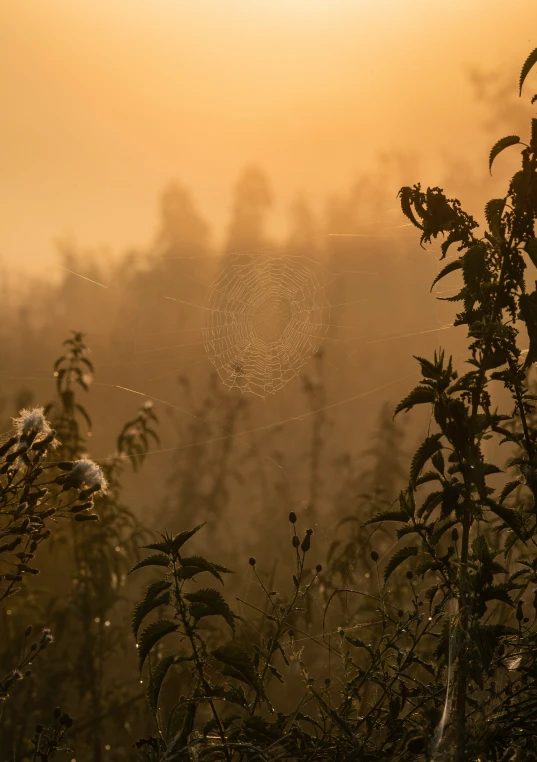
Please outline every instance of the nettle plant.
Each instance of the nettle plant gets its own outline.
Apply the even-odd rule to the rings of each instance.
[[[415,559],[414,573],[431,584],[419,594],[436,612],[443,610],[444,629],[437,650],[448,666],[444,719],[429,750],[442,750],[441,734],[444,730],[444,747],[454,748],[457,761],[475,758],[479,754],[499,755],[510,745],[534,748],[537,711],[535,644],[537,557],[535,553],[537,490],[537,431],[531,423],[537,398],[527,380],[529,367],[537,360],[537,290],[529,291],[525,272],[537,265],[535,222],[537,215],[537,119],[533,118],[529,145],[515,135],[499,139],[490,152],[489,169],[498,155],[509,146],[522,145],[522,167],[512,177],[505,197],[490,200],[484,209],[488,228],[478,237],[476,221],[461,209],[459,200],[447,198],[440,188],[403,187],[399,193],[404,214],[421,232],[421,244],[442,234],[441,259],[455,243],[460,254],[445,265],[432,285],[454,271],[462,271],[462,289],[447,300],[463,304],[454,324],[468,328],[470,370],[459,375],[441,350],[430,360],[418,358],[423,380],[398,406],[395,413],[430,404],[435,431],[426,438],[413,458],[408,488],[401,494],[398,508],[376,516],[376,521],[399,521],[398,538],[416,537],[419,543],[402,546],[386,566],[385,577],[403,562]],[[498,489],[499,466],[486,460],[483,450],[486,440],[490,451],[499,444],[508,444],[512,451],[508,464],[516,476]],[[535,49],[524,63],[520,78],[520,90],[537,57]],[[510,499],[523,481],[531,499]],[[493,402],[495,393],[503,404],[510,397],[511,408],[503,414]],[[534,610],[526,617],[523,598]],[[450,617],[448,605],[455,605],[456,612]]]
[[[136,566],[162,566],[163,576],[151,584],[133,616],[141,669],[148,670],[148,700],[159,733],[136,744],[145,762],[199,759],[216,760],[341,760],[412,759],[497,760],[533,754],[537,748],[537,458],[536,397],[528,380],[528,371],[537,358],[537,290],[528,289],[527,271],[537,265],[537,119],[532,119],[529,144],[514,135],[499,140],[490,152],[489,169],[502,150],[521,144],[522,166],[512,177],[505,196],[486,203],[487,229],[479,236],[478,223],[439,188],[403,187],[399,193],[404,214],[421,232],[421,244],[443,235],[442,260],[454,244],[459,254],[448,262],[434,282],[456,271],[462,272],[463,286],[450,301],[463,303],[454,324],[468,327],[469,370],[460,374],[441,349],[432,359],[418,358],[423,379],[397,407],[396,414],[424,404],[431,407],[431,431],[413,456],[407,488],[401,492],[398,504],[376,514],[366,523],[372,527],[371,543],[379,526],[396,525],[400,547],[385,561],[372,549],[370,579],[378,579],[378,594],[360,589],[335,589],[326,604],[321,635],[311,636],[311,621],[303,625],[300,617],[321,568],[308,572],[305,563],[311,532],[299,540],[291,514],[297,563],[290,593],[284,596],[269,588],[251,563],[267,602],[255,626],[238,618],[216,588],[191,588],[203,572],[220,579],[228,570],[201,557],[183,555],[183,544],[200,528],[169,537],[149,547],[157,552]],[[164,679],[174,664],[186,667],[185,692],[164,720],[158,702]],[[342,597],[367,602],[367,614],[376,613],[375,622],[363,622],[359,604],[338,629],[336,645],[331,629],[338,615],[334,603]],[[279,711],[274,685],[298,676],[303,681],[295,710]],[[222,617],[234,637],[222,644],[220,631],[202,625],[210,615]],[[146,616],[163,606],[172,613],[137,632]],[[185,650],[162,655],[163,638],[175,637]],[[537,58],[537,48],[527,58],[520,75],[520,91]],[[304,628],[308,649],[296,647],[297,623]],[[314,658],[305,666],[315,644],[330,661]],[[484,443],[501,465],[485,459]],[[367,637],[355,637],[359,627],[366,627]],[[499,445],[507,445],[507,467]]]

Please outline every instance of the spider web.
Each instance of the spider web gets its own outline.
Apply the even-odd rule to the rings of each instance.
[[[323,270],[312,261],[302,256],[279,256],[244,254],[232,256],[209,289],[203,331],[205,350],[225,386],[264,397],[279,391],[292,379],[317,351],[330,326],[330,306],[324,292]]]

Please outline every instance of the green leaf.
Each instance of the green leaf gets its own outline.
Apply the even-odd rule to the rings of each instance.
[[[245,683],[257,691],[259,687],[259,682],[252,659],[249,653],[232,641],[227,644],[212,651],[212,655],[220,662],[225,665],[222,671],[225,675],[238,679]]]
[[[462,258],[459,258],[448,263],[444,267],[432,282],[430,292],[438,282],[447,275],[457,270],[462,268]]]
[[[173,551],[178,552],[183,545],[195,534],[204,526],[206,522],[203,522],[191,530],[184,531],[174,536],[172,543]]]
[[[524,64],[521,71],[519,83],[519,95],[521,95],[523,85],[526,78],[528,74],[534,65],[537,61],[537,48],[535,48],[529,55]]]
[[[140,673],[144,663],[152,647],[165,636],[178,630],[178,625],[170,620],[159,620],[151,624],[143,631],[140,637],[138,645],[139,663]]]
[[[443,434],[439,433],[428,437],[425,439],[416,452],[411,462],[410,477],[410,484],[415,487],[417,479],[426,462],[437,452],[443,449],[440,440]]]
[[[492,163],[498,154],[502,152],[506,148],[513,146],[520,142],[520,138],[516,135],[509,135],[504,138],[500,138],[497,143],[494,144],[489,155],[489,170],[492,175]]]
[[[384,581],[386,582],[396,568],[407,559],[413,556],[416,556],[418,552],[418,548],[415,546],[408,546],[400,549],[393,555],[384,570]]]
[[[170,561],[168,557],[162,554],[154,554],[142,560],[135,565],[129,572],[129,574],[143,567],[152,566],[169,567]]]
[[[203,617],[214,615],[222,616],[234,631],[234,620],[239,617],[232,612],[229,606],[219,591],[212,589],[203,589],[194,593],[190,593],[184,596],[190,603],[190,614],[196,619],[200,619]]]
[[[410,392],[397,406],[395,410],[394,416],[403,410],[408,411],[412,409],[415,405],[427,403],[433,403],[435,398],[435,393],[433,389],[425,386],[418,386]]]
[[[202,572],[208,572],[218,579],[223,585],[224,583],[220,573],[234,573],[225,567],[208,561],[203,556],[192,556],[190,557],[184,557],[180,559],[181,569],[177,570],[176,575],[177,579],[189,579]]]
[[[132,621],[132,631],[136,640],[139,628],[143,620],[151,611],[160,606],[169,603],[169,593],[163,591],[167,591],[171,584],[165,580],[159,580],[148,586],[143,600],[138,603],[134,610]]]

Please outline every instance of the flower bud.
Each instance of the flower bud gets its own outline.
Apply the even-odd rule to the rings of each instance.
[[[252,568],[253,567],[256,565],[256,559],[254,557],[250,557],[249,560],[249,564]]]
[[[295,524],[297,520],[296,512],[292,511],[289,514],[289,519],[290,523]]]
[[[378,561],[379,557],[378,551],[372,550],[370,554],[372,561],[376,563]]]

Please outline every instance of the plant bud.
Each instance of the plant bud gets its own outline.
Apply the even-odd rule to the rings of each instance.
[[[36,734],[40,735],[43,731],[44,730],[43,725],[39,724],[37,724],[35,730]]]
[[[376,563],[378,561],[379,557],[378,551],[372,550],[370,554],[372,561]]]
[[[298,548],[300,544],[300,540],[299,539],[295,534],[292,539],[292,544],[294,548]]]
[[[29,637],[32,631],[32,625],[28,625],[28,626],[25,631],[25,637]]]
[[[306,529],[306,534],[303,541],[301,545],[301,550],[305,553],[309,550],[311,546],[311,542],[310,540],[312,533],[313,535],[313,530],[311,529]]]
[[[72,727],[73,723],[73,721],[69,714],[65,713],[60,718],[60,724],[67,728],[68,728]]]
[[[254,557],[250,557],[249,560],[249,564],[252,568],[253,567],[256,565],[256,559]]]
[[[412,580],[414,575],[413,576],[413,572],[410,570],[409,569],[406,573],[406,576],[408,580]]]
[[[93,507],[93,503],[92,501],[88,501],[78,505],[76,505],[71,508],[71,513],[77,513],[87,509]]]
[[[524,617],[523,610],[523,601],[519,599],[517,606],[516,617],[517,621],[521,622],[522,621]]]
[[[295,524],[297,520],[296,512],[292,511],[289,514],[289,519],[290,523]]]
[[[90,521],[98,521],[100,517],[96,514],[84,514],[80,513],[75,515],[75,521],[79,522]]]
[[[318,575],[322,570],[322,566],[321,564],[317,564],[316,567],[316,571]]]
[[[455,526],[452,530],[451,535],[452,540],[455,542],[457,542],[459,538],[459,533],[457,528]]]

